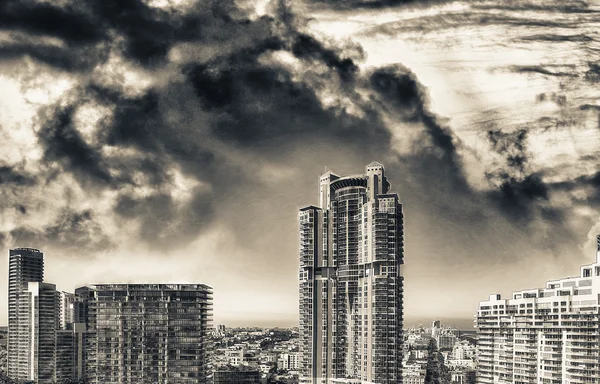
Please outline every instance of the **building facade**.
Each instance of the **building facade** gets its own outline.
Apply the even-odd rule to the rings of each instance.
[[[30,248],[16,248],[9,251],[9,301],[8,312],[9,316],[7,354],[7,376],[15,380],[34,381],[39,384],[51,383],[55,378],[55,348],[56,326],[58,321],[57,296],[56,287],[52,284],[43,283],[44,266],[43,253],[36,249]]]
[[[299,360],[300,382],[308,384],[359,383],[395,384],[402,381],[401,367],[403,311],[403,279],[400,268],[404,258],[403,214],[398,195],[389,192],[390,186],[381,164],[374,162],[367,166],[365,175],[341,177],[329,172],[321,176],[319,186],[319,206],[310,206],[300,209],[300,261],[299,276],[300,320],[299,324],[300,342]]]
[[[36,249],[28,248],[18,248],[9,250],[8,324],[7,361],[7,373],[9,377],[16,379],[27,379],[30,371],[28,362],[30,356],[28,338],[28,326],[29,312],[27,286],[27,282],[42,282],[44,270],[43,253]]]
[[[89,290],[79,289],[87,298],[88,309],[81,312],[88,316],[86,378],[93,384],[192,384],[209,383],[212,379],[209,357],[210,345],[208,337],[212,329],[212,288],[198,284],[103,284],[91,286]]]
[[[59,329],[67,329],[68,324],[75,323],[75,295],[72,293],[61,291],[57,293],[59,302]]]
[[[56,332],[56,361],[55,376],[57,379],[81,379],[85,377],[85,355],[86,329],[86,325],[81,323],[68,323],[64,329],[58,329]]]
[[[277,366],[279,369],[292,370],[296,370],[299,368],[298,359],[298,353],[296,352],[292,352],[288,353],[281,353],[277,361]]]
[[[490,295],[489,300],[480,303],[476,318],[476,325],[478,332],[478,344],[477,383],[547,383],[551,384],[592,383],[600,383],[600,235],[599,237],[595,264],[581,266],[579,276],[566,278],[547,282],[545,288],[514,292],[510,299],[502,299],[499,294]]]
[[[236,368],[232,367],[229,369],[219,369],[214,372],[214,384],[260,384],[261,378],[260,371],[256,370],[241,368]]]

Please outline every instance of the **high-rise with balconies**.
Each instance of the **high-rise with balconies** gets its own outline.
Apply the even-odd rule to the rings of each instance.
[[[51,383],[55,378],[55,344],[57,317],[57,295],[55,285],[43,283],[44,266],[43,253],[36,249],[30,248],[16,248],[9,251],[9,268],[8,337],[7,354],[8,358],[7,375],[12,379],[26,381],[34,381],[40,384]]]
[[[82,304],[88,307],[85,311],[87,320],[86,347],[86,377],[91,384],[135,384],[142,383],[165,384],[206,384],[212,381],[209,334],[212,330],[212,288],[201,284],[100,284],[76,290],[79,297],[86,297]]]
[[[477,384],[537,383],[564,384],[587,383],[600,383],[600,236],[597,237],[596,263],[580,267],[580,275],[547,282],[545,288],[524,290],[513,293],[511,299],[502,299],[500,294],[490,295],[489,300],[481,302],[476,317],[476,324],[478,336],[477,357]]]
[[[341,177],[329,172],[321,176],[319,184],[319,205],[302,208],[299,213],[300,239],[299,295],[300,299],[300,348],[299,359],[301,383],[310,384],[358,383],[391,384],[402,383],[401,365],[403,312],[403,279],[401,272],[404,256],[404,234],[402,205],[397,194],[389,192],[390,186],[381,164],[374,162],[367,166],[365,175]]]

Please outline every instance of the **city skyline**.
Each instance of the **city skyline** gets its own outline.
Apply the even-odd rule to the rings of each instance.
[[[0,3],[0,193],[0,250],[29,246],[44,250],[47,259],[46,280],[56,283],[58,291],[70,291],[84,284],[119,282],[204,283],[215,288],[215,322],[236,325],[294,325],[297,321],[297,208],[318,201],[314,176],[326,170],[349,175],[373,161],[381,162],[406,208],[405,320],[408,327],[435,317],[465,329],[472,323],[472,314],[489,292],[507,293],[571,273],[591,260],[600,215],[597,87],[600,71],[588,54],[597,50],[597,6],[572,1],[530,1],[510,5],[495,0],[444,2],[343,1],[337,3],[321,0],[259,2],[130,0],[124,13],[111,1],[36,2],[9,0]],[[8,284],[0,285],[0,324],[7,324]],[[8,276],[8,259],[1,259],[0,274]]]

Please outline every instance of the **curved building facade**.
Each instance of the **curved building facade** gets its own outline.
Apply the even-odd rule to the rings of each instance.
[[[390,187],[381,164],[374,162],[367,166],[365,175],[341,177],[329,172],[321,176],[319,187],[319,206],[310,206],[300,209],[300,261],[299,276],[300,314],[300,382],[309,384],[353,383],[394,384],[401,383],[401,366],[403,307],[403,279],[400,268],[404,258],[403,214],[398,195],[389,191]]]

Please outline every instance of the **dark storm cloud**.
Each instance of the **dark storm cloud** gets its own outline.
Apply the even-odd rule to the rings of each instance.
[[[435,115],[429,109],[429,104],[425,89],[418,81],[415,75],[405,67],[397,64],[376,69],[369,75],[369,82],[372,88],[382,96],[381,102],[390,106],[396,111],[401,111],[407,122],[421,122],[435,147],[441,149],[444,154],[444,161],[452,167],[457,174],[462,174],[457,148],[456,139],[449,128],[442,126]]]
[[[35,60],[46,64],[55,68],[71,72],[78,71],[86,71],[92,69],[100,62],[106,60],[107,56],[107,50],[100,47],[94,47],[94,49],[76,48],[69,48],[26,43],[9,44],[5,43],[0,43],[0,60],[5,60],[18,59],[24,56],[28,56]]]
[[[598,10],[590,8],[588,3],[584,1],[574,0],[568,0],[566,1],[533,1],[511,2],[483,2],[473,5],[474,8],[489,10],[520,11],[532,11],[553,13],[560,14],[570,14],[593,15],[599,13]]]
[[[300,141],[303,137],[307,139],[316,134],[320,135],[325,139],[338,139],[351,145],[358,140],[366,140],[370,143],[380,140],[384,143],[389,141],[389,134],[379,120],[377,114],[366,106],[367,120],[356,117],[339,108],[324,108],[311,84],[294,81],[291,72],[280,68],[264,66],[252,59],[239,58],[235,63],[228,63],[219,69],[213,67],[197,66],[190,71],[188,76],[198,98],[207,109],[218,108],[217,118],[211,128],[214,135],[222,140],[245,145],[273,145],[284,140]],[[373,123],[367,126],[366,122]]]
[[[189,201],[183,206],[178,206],[170,195],[161,193],[141,198],[136,198],[125,195],[121,196],[114,208],[115,212],[126,221],[140,222],[139,236],[145,242],[160,249],[172,248],[178,244],[187,244],[195,239],[201,231],[213,222],[213,197],[205,191],[197,190]]]
[[[10,184],[20,186],[25,186],[32,185],[36,183],[36,179],[33,177],[17,170],[14,167],[5,165],[0,165],[0,185],[6,184]]]
[[[546,42],[566,42],[585,43],[595,41],[595,39],[587,35],[583,34],[566,35],[556,34],[537,34],[533,35],[523,36],[513,39],[516,41],[519,41],[529,43],[533,41]]]
[[[600,111],[600,105],[584,104],[582,105],[580,105],[579,109],[584,110],[591,110]]]
[[[492,150],[505,157],[507,162],[508,167],[513,169],[520,173],[525,172],[525,164],[527,161],[526,146],[526,142],[528,131],[524,129],[520,129],[510,133],[506,133],[499,130],[492,130],[488,131],[487,136]]]
[[[75,45],[94,43],[106,38],[106,30],[97,24],[90,14],[85,2],[81,2],[62,7],[48,3],[31,0],[5,0],[0,3],[0,28],[20,30],[34,34],[57,37]]]
[[[15,30],[32,35],[31,40],[37,44],[22,44],[10,45],[0,48],[0,57],[9,58],[22,54],[26,54],[61,69],[69,70],[93,68],[94,64],[105,62],[108,48],[119,51],[126,57],[146,66],[156,66],[164,63],[167,54],[175,43],[199,41],[230,42],[235,35],[259,33],[248,28],[249,24],[256,28],[259,23],[251,23],[244,13],[237,9],[233,1],[199,1],[184,13],[151,7],[142,0],[90,0],[75,2],[63,6],[24,0],[10,0],[0,4],[0,29]],[[54,37],[62,40],[67,47],[59,47],[48,45],[36,41],[36,36]]]
[[[520,65],[510,66],[508,70],[519,73],[537,73],[549,76],[562,77],[576,77],[579,75],[573,71],[569,72],[553,70],[553,66],[537,65],[526,65],[528,66]]]
[[[505,161],[505,165],[500,165],[498,169],[486,174],[488,178],[498,188],[488,193],[492,200],[497,202],[502,212],[513,220],[526,221],[536,212],[548,221],[558,223],[564,216],[564,212],[545,205],[549,199],[550,188],[543,180],[543,174],[531,171],[528,163],[530,156],[526,144],[529,131],[525,129],[520,129],[509,133],[498,130],[489,130],[487,136],[491,149],[503,157]]]
[[[590,82],[595,83],[599,83],[600,81],[600,64],[596,63],[588,63],[588,67],[589,67],[585,74],[585,79]]]
[[[78,176],[79,180],[108,185],[112,183],[113,179],[108,170],[103,163],[102,157],[98,150],[86,142],[73,124],[73,115],[76,110],[76,106],[71,105],[66,107],[56,107],[55,111],[45,111],[44,122],[38,133],[39,142],[44,149],[44,158],[50,162],[57,162],[63,165],[64,168],[71,171]]]
[[[344,80],[351,80],[358,71],[358,67],[352,59],[340,57],[339,53],[332,49],[324,47],[323,44],[313,37],[305,34],[299,34],[293,43],[292,47],[292,51],[297,58],[312,58],[323,62],[328,66],[337,70],[340,76]]]
[[[425,190],[430,198],[421,203],[423,209],[442,209],[450,219],[471,224],[490,220],[479,213],[483,210],[509,207],[534,205],[548,197],[539,175],[528,172],[522,139],[497,132],[489,136],[493,150],[511,152],[502,171],[489,177],[496,189],[489,194],[472,191],[466,180],[459,140],[430,109],[426,89],[411,71],[399,64],[362,72],[357,67],[363,51],[324,42],[302,30],[296,15],[280,1],[276,15],[250,19],[231,2],[199,2],[184,13],[154,9],[140,1],[88,1],[55,10],[64,18],[80,16],[80,21],[65,21],[65,27],[42,24],[34,30],[21,26],[25,32],[62,38],[75,53],[89,50],[93,61],[105,62],[104,55],[92,56],[108,46],[140,65],[168,73],[167,80],[131,96],[115,85],[102,84],[99,79],[81,80],[73,101],[45,109],[38,137],[46,160],[72,174],[86,188],[96,190],[111,189],[117,192],[113,208],[117,223],[128,228],[137,228],[139,239],[155,248],[183,248],[214,223],[235,227],[239,236],[255,233],[243,220],[224,216],[223,206],[250,200],[243,209],[261,210],[250,205],[264,186],[247,164],[232,165],[227,158],[237,151],[243,156],[291,167],[297,159],[287,157],[291,151],[317,143],[337,152],[355,153],[370,160],[392,154],[392,134],[385,122],[387,117],[405,125],[397,129],[416,130],[420,139],[409,154],[400,156],[398,169],[412,177],[415,197]],[[93,249],[104,234],[90,211],[63,213],[59,221],[42,229],[16,228],[11,235],[24,241],[47,241],[67,247],[68,241]],[[83,102],[102,106],[111,111],[92,140],[85,138],[74,123],[74,115]],[[178,199],[169,193],[174,188],[173,167],[198,184]],[[269,54],[282,50],[301,62],[302,72],[270,60]],[[29,53],[34,58],[74,73],[92,65],[64,62]],[[331,95],[346,102],[325,106],[320,95]],[[72,39],[69,35],[87,23],[90,29],[87,35]],[[48,47],[32,44],[22,51],[43,52]],[[128,158],[123,152],[133,148],[144,157]],[[181,62],[166,58],[172,49],[182,56]],[[20,19],[13,10],[11,28],[19,28]],[[513,214],[531,218],[528,210],[512,209]],[[207,55],[205,46],[215,43],[221,48]],[[145,188],[143,195],[132,192],[129,186]],[[113,150],[109,156],[101,150],[106,146]],[[142,173],[142,179],[133,180],[133,173]],[[35,3],[22,3],[35,9]],[[368,98],[357,96],[366,91]]]
[[[85,252],[95,252],[110,249],[115,246],[104,232],[100,224],[96,222],[93,211],[89,210],[76,211],[65,209],[58,215],[56,220],[50,224],[40,229],[26,226],[19,227],[3,234],[5,241],[10,237],[10,246],[34,246],[38,244],[48,245],[57,249],[67,251],[74,251],[81,255]]]
[[[560,107],[564,107],[567,103],[567,97],[564,95],[553,92],[551,93],[541,93],[537,95],[536,96],[536,101],[537,103],[549,101],[554,103],[558,106]]]
[[[309,3],[320,5],[325,5],[329,7],[342,10],[359,9],[378,9],[396,7],[409,5],[414,6],[425,6],[449,1],[447,0],[308,0]]]
[[[524,31],[529,31],[535,28],[543,29],[548,28],[558,28],[569,29],[579,27],[578,21],[569,20],[543,20],[531,18],[521,15],[506,15],[483,11],[463,11],[459,12],[450,12],[431,15],[426,15],[409,19],[379,24],[373,27],[369,27],[363,30],[361,34],[370,35],[375,35],[380,34],[394,36],[401,32],[416,32],[421,34],[436,33],[457,28],[461,28],[467,25],[504,26],[519,27]]]

